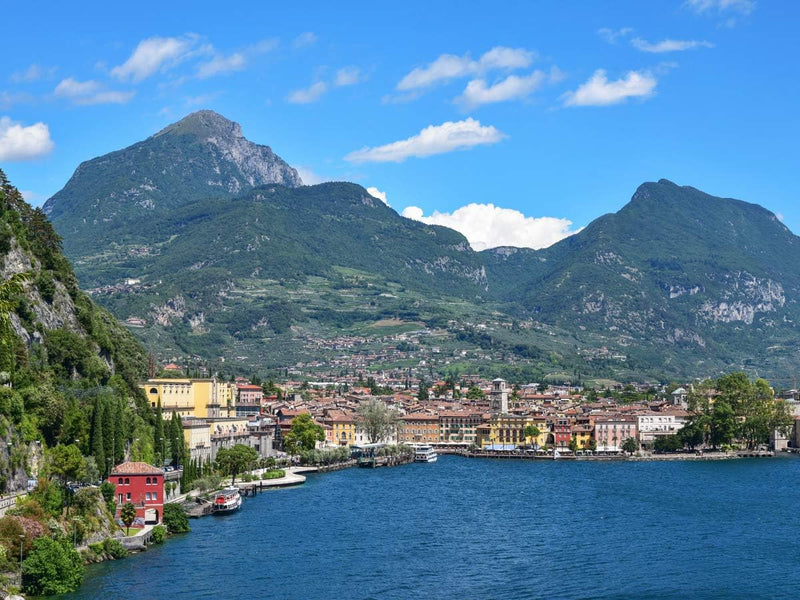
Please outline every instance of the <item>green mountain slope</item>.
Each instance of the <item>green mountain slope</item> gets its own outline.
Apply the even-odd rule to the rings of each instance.
[[[669,361],[677,356],[698,364],[724,368],[724,364],[759,364],[766,368],[778,368],[797,347],[798,306],[795,299],[800,285],[800,241],[770,212],[760,206],[713,196],[663,180],[641,185],[630,202],[617,213],[600,217],[578,234],[537,253],[487,252],[489,281],[518,281],[502,291],[506,298],[519,300],[523,310],[552,325],[601,334],[616,347],[649,348],[651,364],[657,362],[659,353]]]
[[[770,211],[741,201],[714,197],[664,180],[643,184],[620,212],[602,216],[579,233],[543,251],[504,247],[475,253],[460,233],[407,220],[354,184],[341,183],[301,186],[294,170],[264,148],[243,140],[238,126],[208,110],[190,116],[141,143],[82,165],[64,189],[45,204],[83,286],[121,319],[132,319],[136,334],[164,357],[239,360],[250,368],[318,361],[320,341],[346,334],[379,341],[386,332],[425,326],[442,331],[453,355],[440,362],[454,365],[468,348],[485,361],[522,362],[545,371],[627,376],[691,374],[711,375],[734,368],[783,374],[799,367],[796,294],[800,286],[800,241]],[[251,148],[250,163],[234,151],[220,152],[220,148]],[[245,166],[264,177],[244,178]],[[139,192],[130,192],[134,173]]]

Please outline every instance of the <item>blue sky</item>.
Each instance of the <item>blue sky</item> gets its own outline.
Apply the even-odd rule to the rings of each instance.
[[[137,142],[196,109],[210,108],[241,124],[247,139],[267,145],[302,172],[307,182],[346,179],[380,191],[397,212],[462,229],[476,249],[500,244],[543,246],[624,205],[640,183],[665,178],[715,194],[756,202],[779,214],[792,231],[800,232],[800,209],[796,201],[800,179],[799,122],[797,114],[800,2],[756,0],[700,0],[495,2],[230,3],[139,2],[135,6],[85,2],[78,5],[31,2],[4,8],[4,35],[0,37],[0,166],[35,205],[61,189],[80,162]]]

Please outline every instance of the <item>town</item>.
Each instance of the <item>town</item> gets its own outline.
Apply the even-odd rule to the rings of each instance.
[[[167,376],[150,379],[140,384],[152,408],[160,410],[165,419],[174,413],[181,418],[189,459],[200,463],[213,462],[219,450],[241,444],[254,448],[261,457],[284,456],[282,442],[296,417],[307,413],[325,432],[325,440],[317,443],[318,448],[355,447],[377,441],[387,444],[430,444],[442,452],[490,451],[507,452],[526,450],[542,455],[553,454],[580,456],[647,453],[722,445],[733,448],[735,439],[705,439],[702,432],[684,440],[678,435],[689,425],[695,427],[703,409],[689,404],[704,401],[707,409],[722,392],[703,386],[670,386],[659,389],[633,384],[601,391],[566,385],[531,384],[510,386],[504,379],[487,380],[475,375],[464,375],[457,381],[418,382],[413,386],[399,385],[397,390],[377,385],[373,377],[360,377],[349,383],[286,381],[283,385],[238,377],[226,382],[215,378],[179,378],[180,367],[170,363],[163,372]],[[757,439],[749,437],[747,446],[779,451],[800,446],[800,405],[791,389],[783,399],[768,398],[768,402],[784,408],[784,420]],[[358,407],[376,399],[396,414],[396,427],[383,439],[371,440],[359,425]]]

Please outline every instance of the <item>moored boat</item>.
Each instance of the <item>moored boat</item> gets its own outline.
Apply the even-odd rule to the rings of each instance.
[[[437,461],[438,455],[432,446],[426,445],[415,446],[414,462],[423,462],[428,463]]]
[[[228,487],[217,492],[213,505],[212,513],[217,514],[222,514],[236,511],[241,507],[242,499],[238,488],[234,487]]]

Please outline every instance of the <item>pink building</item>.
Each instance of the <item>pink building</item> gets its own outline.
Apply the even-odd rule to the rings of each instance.
[[[250,416],[260,414],[263,395],[263,390],[261,386],[249,384],[237,384],[236,416]]]
[[[622,445],[626,439],[630,437],[637,438],[637,417],[629,415],[602,415],[595,418],[595,438],[598,451],[617,451],[621,450]]]

